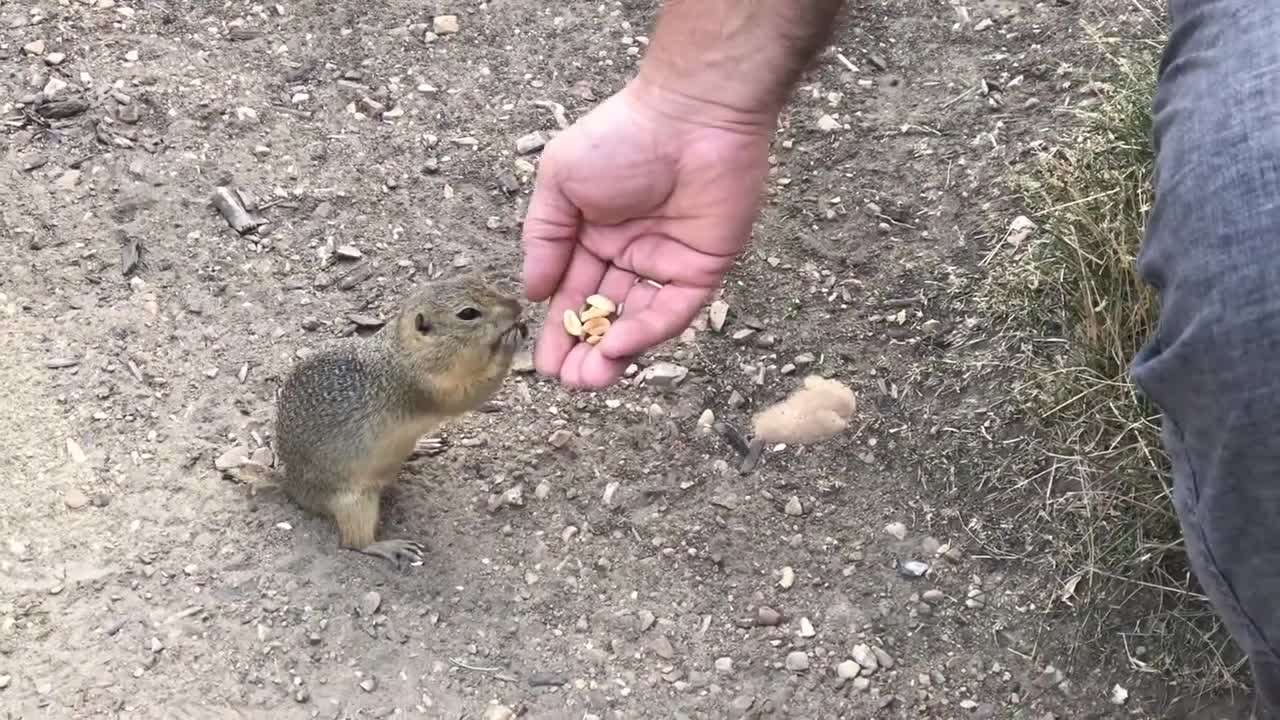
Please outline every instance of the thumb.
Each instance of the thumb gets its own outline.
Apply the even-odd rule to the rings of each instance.
[[[559,285],[571,258],[578,235],[582,211],[564,194],[557,166],[548,146],[538,170],[522,230],[523,266],[522,271],[526,295],[532,302],[539,302],[548,298]]]

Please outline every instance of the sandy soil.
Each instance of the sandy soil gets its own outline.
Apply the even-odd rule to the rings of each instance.
[[[518,270],[517,236],[538,152],[517,153],[518,138],[559,127],[543,99],[563,104],[571,121],[623,84],[642,54],[653,2],[176,2],[172,0],[47,0],[0,4],[0,230],[11,258],[0,271],[0,378],[11,405],[1,417],[0,704],[11,718],[274,717],[375,718],[1159,718],[1119,639],[1106,654],[1069,656],[1071,618],[1056,619],[1057,579],[1001,550],[1023,540],[982,496],[984,468],[999,466],[1004,427],[998,374],[975,375],[970,363],[993,330],[981,311],[959,301],[1019,210],[995,182],[1049,139],[1062,109],[1089,99],[1079,43],[1089,2],[853,3],[856,18],[805,79],[777,135],[767,201],[750,250],[723,289],[730,317],[720,332],[705,320],[640,363],[673,362],[689,371],[673,388],[632,379],[603,393],[570,393],[527,372],[514,373],[492,405],[442,432],[440,452],[409,462],[385,510],[384,534],[428,540],[428,562],[401,575],[379,560],[337,550],[333,529],[214,461],[236,447],[269,461],[275,392],[298,351],[359,328],[351,316],[383,316],[412,286],[468,266]],[[697,426],[704,409],[745,433],[752,412],[793,390],[808,372],[836,378],[856,389],[860,403],[850,431],[821,445],[771,451],[746,475],[731,444]],[[251,193],[269,225],[240,237],[209,203],[218,184]],[[456,32],[433,33],[435,15],[456,15]],[[927,563],[927,576],[905,577],[905,561]],[[1110,702],[1117,683],[1133,693],[1123,706]]]

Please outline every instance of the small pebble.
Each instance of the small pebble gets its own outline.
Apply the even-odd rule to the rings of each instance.
[[[785,513],[790,516],[800,516],[805,512],[801,503],[798,497],[792,496],[787,502],[785,506]]]
[[[931,605],[936,605],[941,603],[945,599],[945,595],[941,590],[935,589],[931,589],[926,591],[921,595],[921,599],[925,602]]]
[[[74,463],[81,464],[87,462],[87,457],[80,445],[75,440],[68,438],[66,444],[68,454]]]
[[[836,669],[838,677],[843,680],[850,680],[857,677],[861,671],[861,666],[853,660],[847,660],[838,664]]]
[[[809,659],[807,654],[802,651],[792,651],[787,656],[785,662],[785,666],[789,671],[796,672],[805,672],[809,667]]]
[[[879,669],[879,664],[874,653],[867,644],[859,644],[854,646],[851,654],[852,658],[862,669],[864,675],[871,675]]]
[[[363,616],[370,617],[381,607],[382,599],[379,593],[375,591],[370,591],[364,595],[360,604],[360,611]]]
[[[242,466],[245,462],[249,455],[248,449],[242,446],[238,446],[230,449],[215,459],[215,469],[221,471],[225,471]]]
[[[799,622],[799,626],[798,635],[803,638],[811,638],[816,635],[816,631],[810,620],[806,617],[802,617]]]
[[[717,332],[722,331],[726,323],[730,307],[725,301],[718,300],[711,303],[709,310],[709,320],[711,328]]]
[[[912,560],[904,562],[899,565],[899,573],[905,577],[912,578],[917,578],[926,574],[929,568],[926,563]]]
[[[490,705],[483,716],[483,720],[514,720],[516,717],[515,711],[506,706],[500,705]]]
[[[459,32],[460,28],[458,17],[455,15],[442,15],[433,17],[433,31],[438,35],[453,34]]]
[[[359,682],[359,687],[366,692],[373,692],[377,687],[377,682],[373,677],[369,677]]]
[[[516,140],[515,144],[517,152],[522,155],[536,152],[542,149],[549,140],[545,134],[539,131],[535,131],[522,136]]]
[[[656,617],[654,613],[648,610],[640,610],[637,614],[639,621],[641,632],[646,631],[654,625],[656,621]]]
[[[689,375],[689,369],[678,364],[667,362],[658,362],[648,368],[644,375],[644,382],[657,387],[671,387],[679,384]]]
[[[885,532],[899,540],[904,540],[908,529],[902,522],[892,522],[885,526]]]
[[[64,495],[64,504],[69,508],[75,510],[81,509],[85,507],[89,504],[89,497],[83,492],[75,487],[67,491]]]
[[[817,123],[818,128],[824,132],[833,132],[842,128],[842,126],[839,121],[829,114],[824,114],[819,119]]]
[[[30,55],[43,55],[45,51],[45,44],[43,40],[36,40],[23,45],[23,51]]]
[[[44,60],[47,65],[54,66],[62,64],[67,56],[63,53],[59,52],[53,52],[44,56]]]
[[[732,658],[726,656],[716,659],[714,664],[716,672],[723,675],[727,675],[733,673],[733,663]]]
[[[783,568],[782,568],[779,582],[779,586],[785,590],[793,587],[795,580],[795,574],[793,568],[788,566]]]
[[[764,627],[770,627],[780,625],[782,618],[781,613],[771,607],[763,605],[757,608],[755,621],[756,625]]]

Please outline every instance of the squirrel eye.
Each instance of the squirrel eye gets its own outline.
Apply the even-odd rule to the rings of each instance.
[[[465,307],[457,313],[457,318],[464,320],[473,320],[478,318],[482,315],[480,311],[471,307]]]
[[[415,329],[421,334],[429,334],[432,328],[430,324],[422,313],[418,313],[415,318]]]

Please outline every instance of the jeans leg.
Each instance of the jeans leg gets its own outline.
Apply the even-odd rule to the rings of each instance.
[[[1133,361],[1132,378],[1163,412],[1163,439],[1173,464],[1175,502],[1192,568],[1213,605],[1249,658],[1257,690],[1257,720],[1280,719],[1280,473],[1280,3],[1255,0],[1169,0],[1171,36],[1163,58],[1154,109],[1156,160],[1156,198],[1138,260],[1138,271],[1159,293],[1160,316],[1157,330]]]

